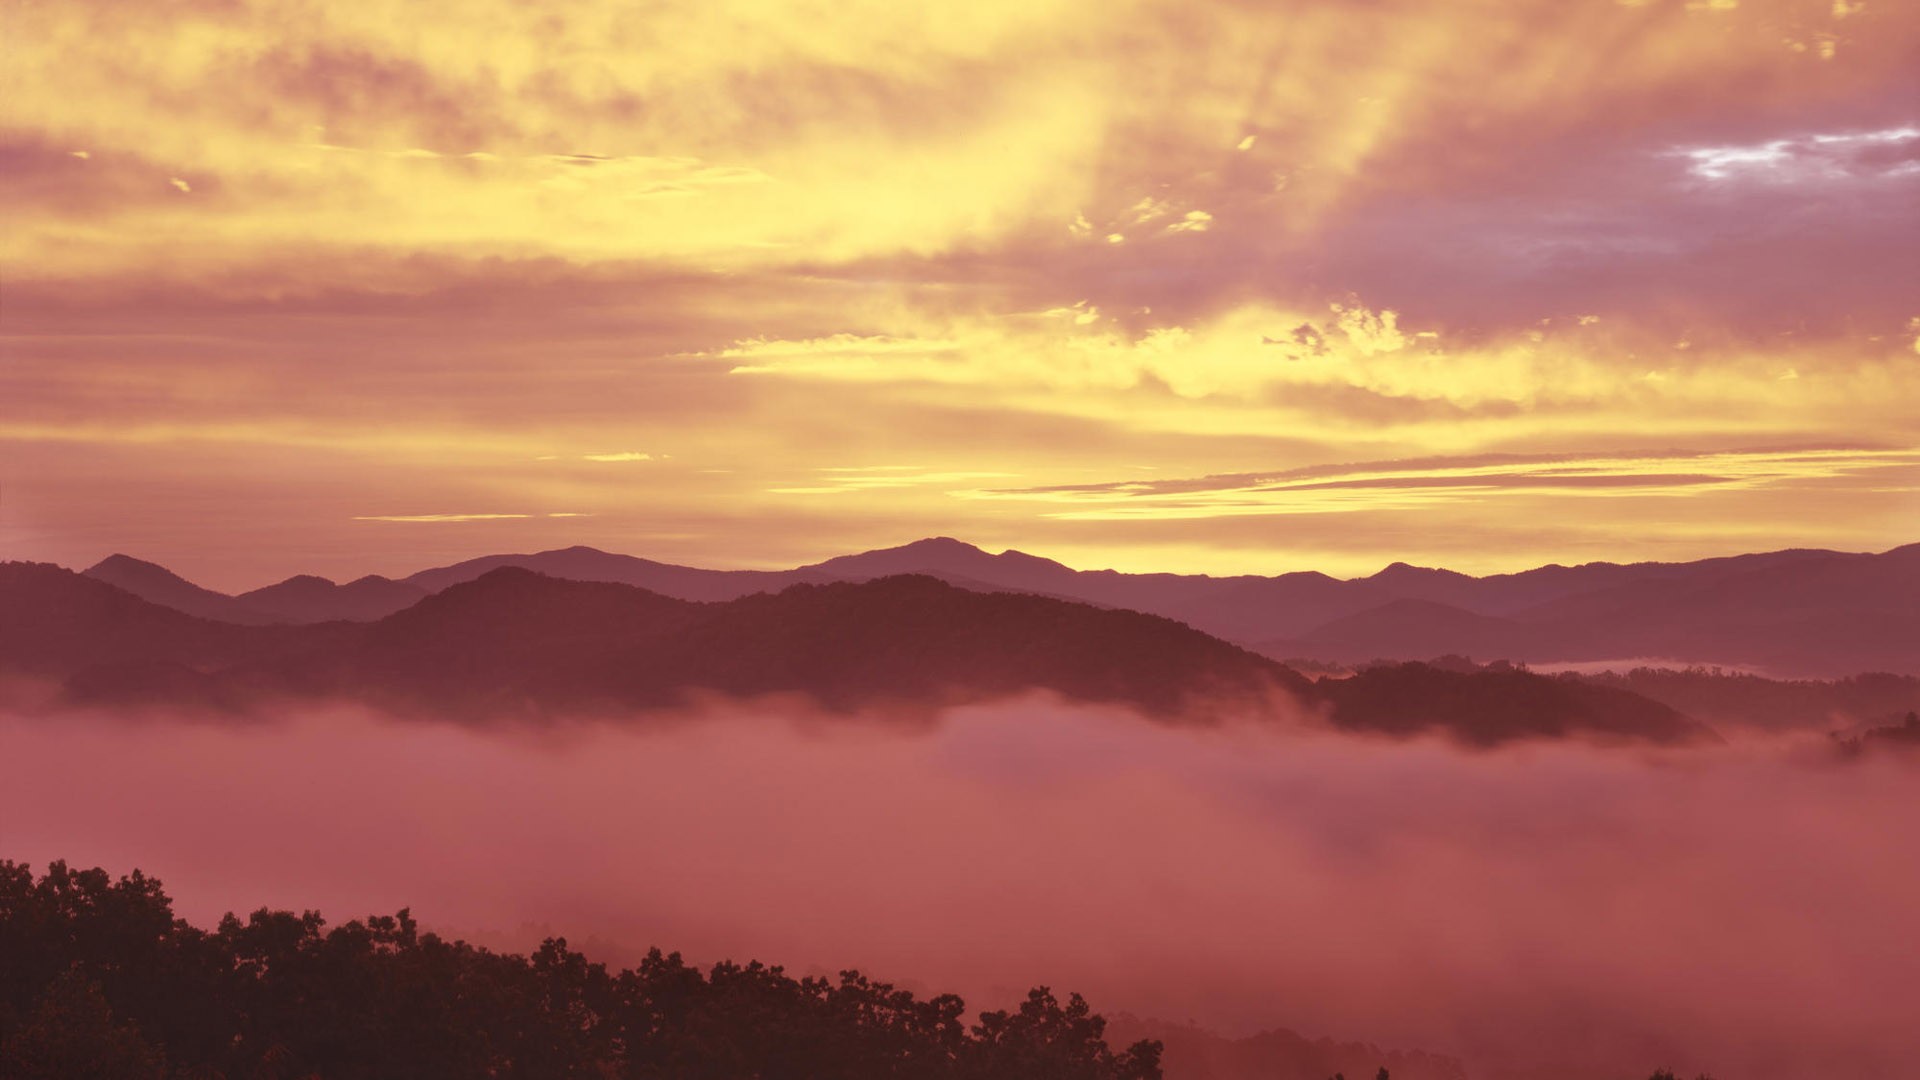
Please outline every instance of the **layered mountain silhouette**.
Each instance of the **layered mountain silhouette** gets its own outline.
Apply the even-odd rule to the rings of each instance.
[[[259,623],[268,621],[262,612],[252,610],[232,596],[201,587],[159,565],[122,554],[114,554],[84,571],[87,577],[112,585],[149,601],[184,613],[228,622]]]
[[[791,571],[720,571],[680,566],[627,555],[614,554],[583,546],[528,554],[507,554],[487,556],[412,574],[404,582],[433,593],[504,567],[520,568],[562,579],[616,583],[634,586],[684,600],[701,601],[729,600],[764,591],[776,591],[791,584],[837,580],[830,575]]]
[[[83,571],[86,576],[118,587],[139,597],[179,611],[209,619],[253,625],[314,623],[335,620],[367,621],[380,618],[406,608],[430,593],[426,588],[370,574],[344,585],[313,575],[301,575],[235,596],[203,588],[156,564],[117,553]]]
[[[371,621],[407,608],[430,593],[419,586],[370,574],[342,585],[315,575],[297,575],[279,583],[238,595],[237,601],[274,622],[295,624],[336,620]]]
[[[725,601],[793,586],[920,573],[972,591],[1027,593],[1161,615],[1276,658],[1356,663],[1379,659],[1410,660],[1455,653],[1536,663],[1643,659],[1758,667],[1785,677],[1833,677],[1873,670],[1920,674],[1920,544],[1871,555],[1797,549],[1679,563],[1553,565],[1518,573],[1479,577],[1397,563],[1369,577],[1344,580],[1313,572],[1238,577],[1081,571],[1015,550],[996,554],[944,536],[781,571],[724,571],[686,567],[581,547],[527,554],[501,554],[418,572],[399,582],[371,577],[342,586],[303,577],[234,598],[204,590],[154,565],[117,555],[86,572],[155,602],[206,617],[252,623],[379,619],[424,596],[506,566],[559,578],[633,585],[685,601]]]
[[[1367,670],[1337,683],[1313,683],[1277,662],[1164,617],[1033,595],[967,590],[925,575],[895,575],[862,582],[807,583],[727,601],[693,602],[618,583],[569,581],[514,567],[499,567],[375,621],[253,626],[203,619],[151,603],[96,579],[44,564],[0,563],[0,668],[63,681],[70,702],[250,710],[289,700],[351,699],[399,711],[484,719],[534,718],[566,713],[605,715],[672,707],[708,694],[739,698],[797,694],[835,711],[880,707],[918,709],[1045,690],[1074,701],[1120,704],[1167,721],[1325,712],[1342,728],[1398,734],[1434,731],[1482,745],[1528,736],[1578,734],[1669,742],[1712,737],[1711,732],[1670,708],[1631,693],[1517,672],[1502,680],[1413,664]]]
[[[1181,715],[1210,701],[1239,703],[1310,690],[1307,681],[1279,664],[1165,618],[1026,595],[967,591],[923,575],[800,586],[725,602],[693,603],[626,585],[563,580],[512,567],[496,569],[373,622],[254,627],[203,619],[155,605],[91,578],[44,565],[6,564],[0,580],[6,615],[0,626],[0,660],[27,673],[63,678],[77,700],[198,705],[334,696],[364,699],[387,707],[490,716],[667,707],[703,692],[741,697],[799,693],[837,710],[877,705],[935,706],[1046,689],[1072,700],[1126,704],[1157,715]]]

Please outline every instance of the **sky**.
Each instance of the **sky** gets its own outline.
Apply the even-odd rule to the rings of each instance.
[[[1920,7],[1894,0],[1055,0],[593,3],[0,0],[0,556],[82,565],[123,550],[218,588],[247,589],[296,573],[402,573],[478,554],[584,544],[698,566],[775,568],[938,534],[1122,570],[1369,573],[1396,559],[1486,573],[1557,561],[1683,559],[1797,545],[1880,551],[1920,536]]]

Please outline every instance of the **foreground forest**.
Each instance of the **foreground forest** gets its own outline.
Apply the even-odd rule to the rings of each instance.
[[[1159,1045],[1146,1041],[1116,1053],[1103,1039],[1105,1022],[1076,994],[1064,1001],[1040,987],[1014,1010],[983,1012],[969,1025],[965,1003],[953,994],[923,998],[848,970],[837,979],[793,978],[777,967],[722,962],[705,971],[655,949],[634,969],[613,972],[551,938],[530,956],[501,954],[421,931],[408,911],[327,928],[320,914],[259,910],[243,920],[229,914],[211,933],[175,918],[160,881],[136,872],[115,881],[102,869],[76,870],[56,861],[36,880],[27,865],[0,860],[0,1075],[15,1078],[142,1080],[146,1078],[308,1078],[367,1080],[434,1077],[804,1078],[968,1080],[1159,1080]]]
[[[256,911],[244,920],[229,914],[210,932],[176,918],[161,882],[138,871],[114,880],[103,868],[76,870],[57,860],[36,878],[28,864],[0,859],[0,1076],[25,1080],[369,1080],[439,1077],[560,1077],[799,1080],[1162,1080],[1161,1043],[1145,1039],[1117,1052],[1106,1040],[1107,1023],[1076,993],[1063,1000],[1041,986],[1014,1009],[983,1012],[969,1025],[963,999],[948,993],[924,999],[850,970],[834,978],[793,978],[778,967],[720,962],[705,971],[655,948],[633,969],[611,971],[552,937],[530,955],[503,954],[422,931],[408,910],[328,927],[319,912]]]

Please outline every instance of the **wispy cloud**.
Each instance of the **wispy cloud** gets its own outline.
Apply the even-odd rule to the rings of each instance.
[[[821,495],[848,494],[917,487],[959,487],[985,480],[1006,479],[1017,475],[1009,472],[929,470],[913,466],[877,465],[854,467],[829,467],[818,470],[821,482],[809,485],[786,485],[767,488],[768,493],[783,495]]]
[[[408,523],[456,523],[494,521],[527,520],[537,518],[578,518],[592,515],[575,512],[553,512],[544,514],[522,513],[452,513],[401,515],[369,515],[355,516],[352,520],[364,522]]]
[[[1837,480],[1888,470],[1911,472],[1920,464],[1920,448],[1818,447],[1812,448],[1576,455],[1493,455],[1376,462],[1174,480],[1129,480],[1093,484],[971,491],[966,497],[984,500],[1024,500],[1052,504],[1051,515],[1073,520],[1181,519],[1253,515],[1319,514],[1417,508],[1551,494],[1584,496],[1685,496],[1712,489],[1733,490]]]
[[[1707,181],[1744,180],[1771,184],[1832,185],[1837,181],[1881,179],[1920,175],[1920,126],[1902,126],[1872,131],[1816,134],[1778,138],[1759,143],[1695,147],[1679,150],[1693,175]]]

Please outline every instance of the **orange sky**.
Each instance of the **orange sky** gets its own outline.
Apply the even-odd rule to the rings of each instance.
[[[939,533],[1120,569],[1370,572],[1394,558],[1480,571],[1589,559],[1681,558],[1798,545],[1881,550],[1920,535],[1920,8],[1894,0],[979,1],[345,4],[212,0],[146,5],[0,0],[7,46],[0,56],[0,555],[83,565],[116,550],[158,560],[214,587],[249,588],[294,573],[402,572],[479,553],[585,544],[703,566],[782,566]]]

